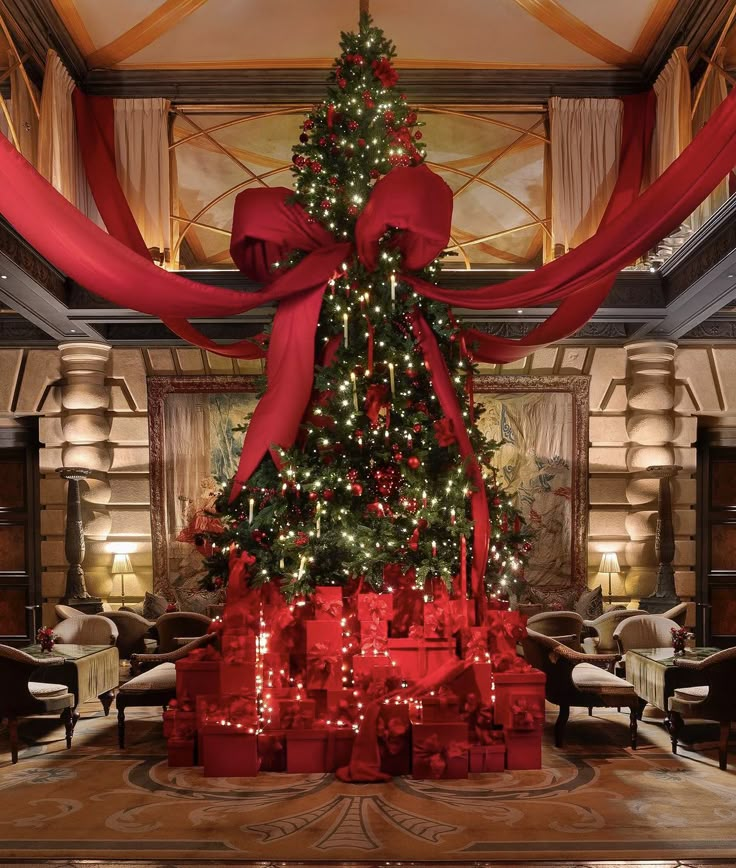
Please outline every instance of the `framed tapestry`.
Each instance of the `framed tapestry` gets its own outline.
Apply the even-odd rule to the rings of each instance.
[[[503,482],[535,534],[532,551],[525,575],[528,597],[535,602],[555,602],[566,608],[585,590],[587,583],[588,450],[589,378],[584,376],[480,376],[475,379],[476,402],[484,408],[477,423],[487,440],[502,443],[492,459],[492,468]]]
[[[198,593],[203,559],[191,542],[197,531],[205,529],[212,520],[210,512],[220,485],[235,473],[245,432],[233,430],[246,424],[257,403],[255,376],[159,376],[148,378],[152,553],[155,592],[180,601]]]

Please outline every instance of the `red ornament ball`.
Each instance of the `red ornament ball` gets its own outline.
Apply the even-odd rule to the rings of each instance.
[[[315,491],[310,491],[308,495],[308,499],[311,501],[315,501],[318,497],[318,493]]]
[[[407,465],[413,470],[417,470],[421,465],[420,459],[416,456],[410,456],[407,460]]]
[[[358,479],[358,470],[353,468],[348,470],[346,475],[349,481],[354,482]]]
[[[421,424],[418,423],[413,426],[413,429],[414,433],[419,433],[423,430]]]
[[[359,483],[353,483],[351,486],[351,491],[353,495],[357,497],[361,496],[363,492],[363,486]]]
[[[324,490],[323,495],[324,499],[328,501],[332,501],[334,497],[334,492],[333,490],[328,488]]]
[[[422,132],[418,130],[414,133],[414,138],[417,140],[421,140],[422,138]]]
[[[309,137],[306,133],[302,133],[299,137],[300,142],[304,143],[308,143]]]

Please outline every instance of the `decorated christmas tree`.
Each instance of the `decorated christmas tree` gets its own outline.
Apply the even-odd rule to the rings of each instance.
[[[483,578],[488,593],[502,597],[521,577],[531,538],[519,513],[489,465],[496,444],[485,441],[476,424],[480,408],[472,399],[473,364],[450,308],[417,295],[403,277],[410,270],[402,258],[401,232],[390,228],[381,237],[373,268],[352,256],[330,282],[322,305],[317,333],[315,387],[295,448],[266,457],[232,501],[226,480],[217,506],[224,530],[208,539],[206,587],[213,589],[225,585],[235,560],[255,587],[275,579],[288,599],[308,593],[315,587],[361,580],[376,590],[388,585],[398,571],[420,589],[440,579],[448,588],[469,572],[478,538],[473,526],[479,519],[471,504],[484,486],[488,508],[488,563]],[[307,115],[293,155],[294,201],[338,240],[354,240],[356,225],[377,181],[390,172],[422,166],[427,151],[416,113],[407,105],[394,64],[395,46],[363,15],[358,33],[343,34],[325,100]],[[446,366],[457,413],[449,417],[433,383],[433,366]],[[284,261],[271,263],[280,274],[295,266],[304,255],[296,250]],[[436,283],[440,267],[437,259],[417,274]],[[423,336],[430,329],[440,356],[428,355]]]

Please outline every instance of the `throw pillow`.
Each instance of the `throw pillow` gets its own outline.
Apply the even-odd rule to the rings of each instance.
[[[146,591],[143,603],[143,617],[149,620],[155,621],[165,612],[169,601],[165,597],[147,592]]]
[[[120,611],[126,611],[134,613],[143,617],[143,603],[141,602],[139,603],[127,604],[123,606],[120,606]]]
[[[599,587],[583,592],[575,604],[575,611],[582,616],[584,620],[592,620],[603,614],[603,602],[602,589]]]
[[[193,612],[208,615],[208,611],[210,607],[224,603],[224,590],[212,592],[189,590],[181,590],[174,588],[174,592],[179,608],[182,612]]]

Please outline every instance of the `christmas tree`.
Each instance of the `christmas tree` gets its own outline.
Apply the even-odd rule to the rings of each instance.
[[[211,536],[205,587],[222,588],[235,555],[254,586],[276,579],[287,598],[309,593],[316,585],[345,584],[359,578],[377,590],[396,566],[419,587],[439,578],[448,588],[472,560],[471,475],[458,447],[457,431],[442,410],[412,322],[418,311],[432,330],[451,377],[471,446],[488,469],[485,478],[491,525],[486,587],[491,594],[501,594],[521,578],[530,543],[525,523],[488,465],[496,444],[485,442],[475,423],[481,408],[472,402],[473,365],[459,338],[458,324],[447,306],[419,297],[401,280],[402,264],[394,230],[382,236],[376,268],[369,271],[355,256],[331,282],[325,295],[318,326],[315,389],[296,447],[280,453],[281,469],[267,456],[232,503],[226,485],[217,505],[224,530]],[[398,167],[417,167],[425,160],[426,148],[416,113],[406,104],[393,63],[395,48],[364,14],[358,33],[342,34],[341,53],[331,72],[326,99],[307,115],[293,155],[294,200],[339,240],[353,240],[356,222],[377,180]],[[281,272],[294,266],[303,254],[296,250],[287,260],[272,265]],[[440,264],[435,260],[420,275],[436,283]]]

